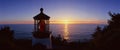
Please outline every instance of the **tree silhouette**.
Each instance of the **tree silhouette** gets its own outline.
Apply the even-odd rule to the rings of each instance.
[[[0,30],[0,49],[5,48],[6,49],[11,48],[12,50],[15,46],[15,44],[13,42],[14,38],[13,37],[14,31],[9,28],[11,27],[7,26],[4,26],[6,27],[2,27]]]
[[[94,47],[98,49],[96,50],[102,50],[100,49],[105,50],[114,50],[115,49],[120,50],[119,45],[120,47],[120,13],[113,13],[109,12],[109,14],[111,17],[110,21],[109,19],[108,21],[108,25],[103,28],[103,30],[99,29],[101,28],[99,27],[98,26],[94,34],[93,35],[93,40],[92,40],[94,45],[96,46]]]

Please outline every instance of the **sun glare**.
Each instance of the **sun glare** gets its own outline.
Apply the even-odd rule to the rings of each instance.
[[[69,24],[69,20],[63,20],[64,25],[65,24]]]

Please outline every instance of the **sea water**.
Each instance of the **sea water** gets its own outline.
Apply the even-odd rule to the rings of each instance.
[[[50,24],[50,31],[51,31],[53,36],[56,36],[61,35],[62,38],[72,41],[76,41],[81,40],[91,39],[92,38],[92,34],[94,33],[97,26],[99,26],[103,28],[105,25],[103,24]],[[10,26],[13,31],[14,29],[15,34],[14,32],[14,38],[17,39],[31,39],[32,37],[32,33],[34,30],[34,25],[32,24],[3,24],[5,25],[1,24],[0,27],[6,26]]]

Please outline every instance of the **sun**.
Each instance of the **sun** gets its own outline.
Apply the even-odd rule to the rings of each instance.
[[[51,23],[56,24],[71,24],[72,23],[71,20],[59,20],[57,21],[51,21]]]
[[[64,25],[65,24],[69,24],[69,20],[63,20]]]

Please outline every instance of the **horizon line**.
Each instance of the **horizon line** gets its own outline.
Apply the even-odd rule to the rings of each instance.
[[[104,24],[107,25],[107,24],[104,23],[74,23],[74,24]],[[16,24],[16,23],[11,23],[11,24],[9,23],[9,24],[2,24],[0,23],[0,25],[13,25]],[[62,23],[50,23],[50,24],[62,24]],[[23,23],[17,23],[17,24],[23,24]],[[27,23],[27,24],[32,24],[32,23]],[[33,24],[33,25],[35,25]],[[64,24],[64,23],[63,24]],[[72,23],[71,23],[72,24]],[[69,25],[69,24],[68,25]]]
[[[66,21],[50,21],[50,24],[108,24],[106,21],[69,21],[66,23],[64,22]],[[34,21],[1,21],[0,24],[34,24]]]

